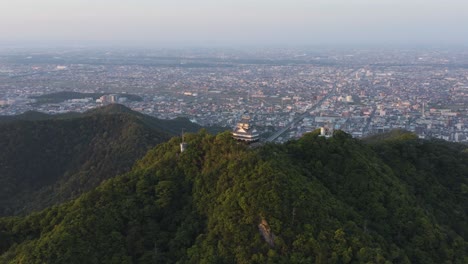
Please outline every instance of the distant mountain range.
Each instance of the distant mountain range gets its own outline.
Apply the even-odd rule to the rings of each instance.
[[[78,196],[83,193],[97,186],[104,180],[130,170],[134,162],[145,154],[147,150],[167,140],[172,136],[180,134],[182,129],[189,132],[196,132],[202,128],[184,118],[172,120],[161,120],[135,112],[121,105],[114,104],[82,113],[70,113],[59,115],[48,115],[43,113],[30,111],[16,116],[0,116],[0,215],[12,215],[23,214],[62,202]]]
[[[181,153],[179,136],[153,148],[126,173],[113,177],[131,166],[129,160],[153,145],[166,139],[167,134],[148,128],[150,122],[140,115],[120,113],[108,115],[116,110],[114,106],[70,120],[15,121],[1,130],[11,143],[2,145],[2,176],[3,200],[20,213],[62,200],[64,194],[78,198],[25,216],[0,218],[0,263],[468,263],[468,151],[465,145],[417,139],[415,135],[400,131],[364,141],[358,140],[343,132],[337,130],[331,138],[320,137],[317,130],[298,139],[282,144],[267,144],[252,148],[233,140],[229,132],[213,135],[203,132],[186,135],[187,150]],[[23,199],[19,206],[11,196]]]

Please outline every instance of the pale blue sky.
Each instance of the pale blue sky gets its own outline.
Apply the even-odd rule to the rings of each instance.
[[[468,45],[468,0],[281,0],[191,0],[58,0],[0,0],[0,44],[61,44],[95,45],[176,46],[297,45],[345,44],[445,44]]]

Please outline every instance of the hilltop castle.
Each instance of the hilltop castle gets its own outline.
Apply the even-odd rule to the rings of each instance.
[[[234,139],[241,141],[244,141],[249,143],[258,141],[259,139],[259,134],[257,130],[251,126],[250,121],[250,116],[246,115],[243,115],[241,121],[237,123],[237,124],[232,133]]]

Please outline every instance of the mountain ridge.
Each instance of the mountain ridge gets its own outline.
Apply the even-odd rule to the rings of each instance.
[[[317,131],[282,145],[268,144],[253,149],[234,141],[229,132],[212,136],[205,132],[185,135],[188,149],[181,154],[179,148],[180,138],[175,138],[152,149],[135,164],[132,171],[106,181],[96,188],[74,200],[22,218],[0,218],[0,235],[5,238],[0,246],[0,261],[14,263],[25,262],[70,263],[297,263],[466,263],[468,248],[466,229],[467,211],[465,202],[467,193],[459,192],[467,182],[466,178],[468,154],[463,152],[464,147],[456,145],[436,146],[437,142],[408,138],[397,142],[375,142],[372,146],[338,130],[331,139],[322,138]],[[453,196],[426,196],[417,190],[421,180],[416,177],[429,180],[434,187],[429,191],[453,192]],[[427,164],[434,160],[442,160],[431,169]],[[426,151],[426,157],[417,155]],[[447,170],[443,176],[438,173]]]
[[[147,150],[177,134],[183,128],[187,131],[196,132],[202,128],[185,119],[173,120],[161,120],[138,113],[120,105],[111,105],[80,114],[51,115],[28,113],[0,123],[0,147],[3,151],[0,155],[0,184],[2,191],[0,195],[0,215],[21,214],[40,209],[77,196],[85,191],[95,187],[103,180],[125,172],[131,169],[133,162],[144,155]]]

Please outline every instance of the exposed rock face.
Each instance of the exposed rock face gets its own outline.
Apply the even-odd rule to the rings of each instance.
[[[260,224],[258,226],[260,232],[265,240],[270,246],[270,247],[274,247],[274,241],[275,237],[273,233],[272,233],[267,221],[262,217]]]

